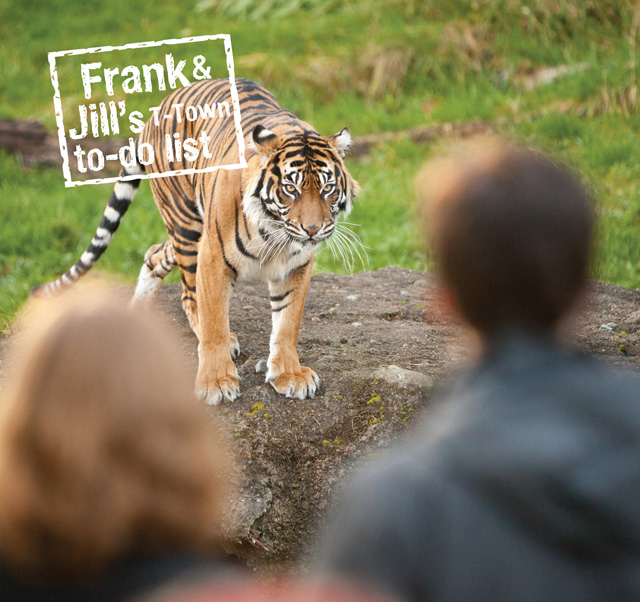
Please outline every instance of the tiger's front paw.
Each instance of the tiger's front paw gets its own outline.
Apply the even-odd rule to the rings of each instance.
[[[302,400],[308,397],[313,399],[320,385],[320,379],[316,373],[310,368],[302,366],[296,361],[289,364],[281,361],[269,359],[266,377],[266,382],[270,383],[278,393],[287,397]]]
[[[215,362],[209,361],[205,357],[201,355],[195,389],[198,398],[210,405],[217,405],[224,399],[230,402],[240,396],[239,381],[236,366],[230,358],[221,365]]]
[[[221,378],[208,380],[198,378],[196,381],[196,394],[198,398],[210,405],[218,405],[224,399],[230,402],[241,396],[239,385],[239,380],[237,375],[229,374]]]

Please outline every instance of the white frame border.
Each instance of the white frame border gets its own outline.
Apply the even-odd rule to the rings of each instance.
[[[241,118],[238,95],[236,85],[230,34],[218,34],[210,36],[203,36],[128,44],[120,46],[107,46],[63,51],[49,52],[48,57],[54,94],[53,98],[60,150],[63,162],[62,168],[65,181],[65,187],[70,187],[124,181],[134,179],[146,179],[215,171],[219,169],[231,170],[247,167],[244,138],[241,125]],[[118,177],[101,178],[88,180],[73,180],[70,172],[68,148],[65,132],[56,63],[56,57],[98,53],[110,51],[171,45],[214,40],[222,39],[224,43],[230,89],[239,154],[239,163],[230,165],[213,166],[200,169],[185,169],[168,172]]]

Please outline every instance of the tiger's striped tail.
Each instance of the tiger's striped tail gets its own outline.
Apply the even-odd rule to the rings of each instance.
[[[144,169],[136,162],[133,166],[122,167],[119,175],[121,179],[115,185],[108,202],[99,225],[90,244],[77,262],[65,273],[53,282],[36,286],[31,289],[30,295],[37,298],[50,298],[55,296],[71,286],[91,269],[106,250],[123,217],[130,205],[136,193],[140,183],[140,178],[124,179],[125,178],[142,174]]]

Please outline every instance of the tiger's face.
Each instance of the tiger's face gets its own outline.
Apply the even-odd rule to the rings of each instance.
[[[253,148],[259,155],[259,170],[254,176],[243,200],[243,206],[247,215],[254,219],[263,235],[278,232],[295,248],[310,248],[325,240],[333,234],[338,216],[348,214],[359,191],[359,186],[346,169],[343,158],[352,141],[348,128],[329,138],[325,138],[312,131],[298,131],[290,135],[277,135],[262,126],[257,126],[252,133]]]

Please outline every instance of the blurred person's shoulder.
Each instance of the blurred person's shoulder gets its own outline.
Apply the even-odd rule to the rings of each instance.
[[[445,535],[439,526],[450,504],[451,488],[437,454],[431,455],[427,446],[414,436],[410,441],[374,458],[366,465],[357,467],[340,492],[330,525],[324,534],[319,554],[319,571],[348,579],[356,583],[376,586],[386,596],[413,599],[423,599],[426,590],[436,586],[443,574],[442,558],[434,557],[433,550],[443,549]]]
[[[522,390],[528,389],[533,393],[544,390],[555,391],[558,397],[570,398],[572,394],[591,397],[616,397],[616,394],[627,393],[618,400],[640,399],[640,372],[630,367],[623,368],[610,365],[569,345],[561,345],[548,338],[509,334],[493,340],[483,360],[465,374],[447,396],[451,399],[467,391],[478,393],[491,386],[498,388],[516,387]]]

